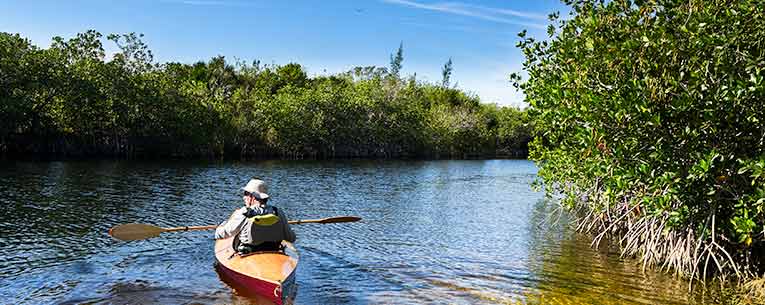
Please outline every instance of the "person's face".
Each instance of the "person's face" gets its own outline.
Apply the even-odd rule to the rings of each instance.
[[[257,204],[257,199],[250,193],[245,191],[243,195],[243,199],[245,203],[245,205],[250,206]]]

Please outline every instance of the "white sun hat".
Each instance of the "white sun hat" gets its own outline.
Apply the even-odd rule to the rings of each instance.
[[[250,193],[254,196],[259,199],[266,199],[270,197],[267,193],[267,187],[265,182],[261,180],[257,179],[252,179],[241,189]]]

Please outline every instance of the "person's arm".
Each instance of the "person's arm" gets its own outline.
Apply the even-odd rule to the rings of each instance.
[[[230,217],[230,218],[222,223],[216,228],[215,235],[215,239],[222,239],[230,237],[235,235],[240,232],[245,222],[245,217],[243,213],[242,209],[237,209]]]

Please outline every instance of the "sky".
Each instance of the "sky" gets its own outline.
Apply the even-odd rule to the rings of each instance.
[[[311,76],[344,72],[356,66],[389,66],[390,56],[403,42],[404,57],[402,75],[417,74],[417,80],[440,82],[442,66],[450,57],[453,62],[452,85],[479,96],[482,102],[519,107],[524,106],[522,93],[516,91],[508,81],[510,72],[521,72],[523,56],[515,46],[518,40],[517,33],[526,29],[532,37],[544,38],[548,13],[567,10],[559,0],[453,1],[403,0],[296,1],[234,0],[180,0],[20,1],[0,0],[0,31],[21,34],[39,47],[48,48],[54,35],[69,38],[90,29],[98,30],[105,36],[110,33],[142,33],[157,62],[175,62],[192,63],[219,55],[225,56],[230,62],[259,60],[263,63],[274,64],[300,63]],[[117,48],[106,44],[107,53]]]

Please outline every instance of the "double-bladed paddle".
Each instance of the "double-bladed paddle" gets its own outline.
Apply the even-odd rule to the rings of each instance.
[[[210,230],[215,229],[217,225],[199,226],[192,226],[165,228],[147,224],[133,223],[115,226],[109,230],[109,234],[114,238],[125,241],[138,240],[150,238],[158,236],[162,233],[167,232]],[[289,221],[289,224],[320,223],[322,224],[333,223],[356,222],[362,219],[360,217],[352,216],[339,216],[320,219],[297,220]]]

